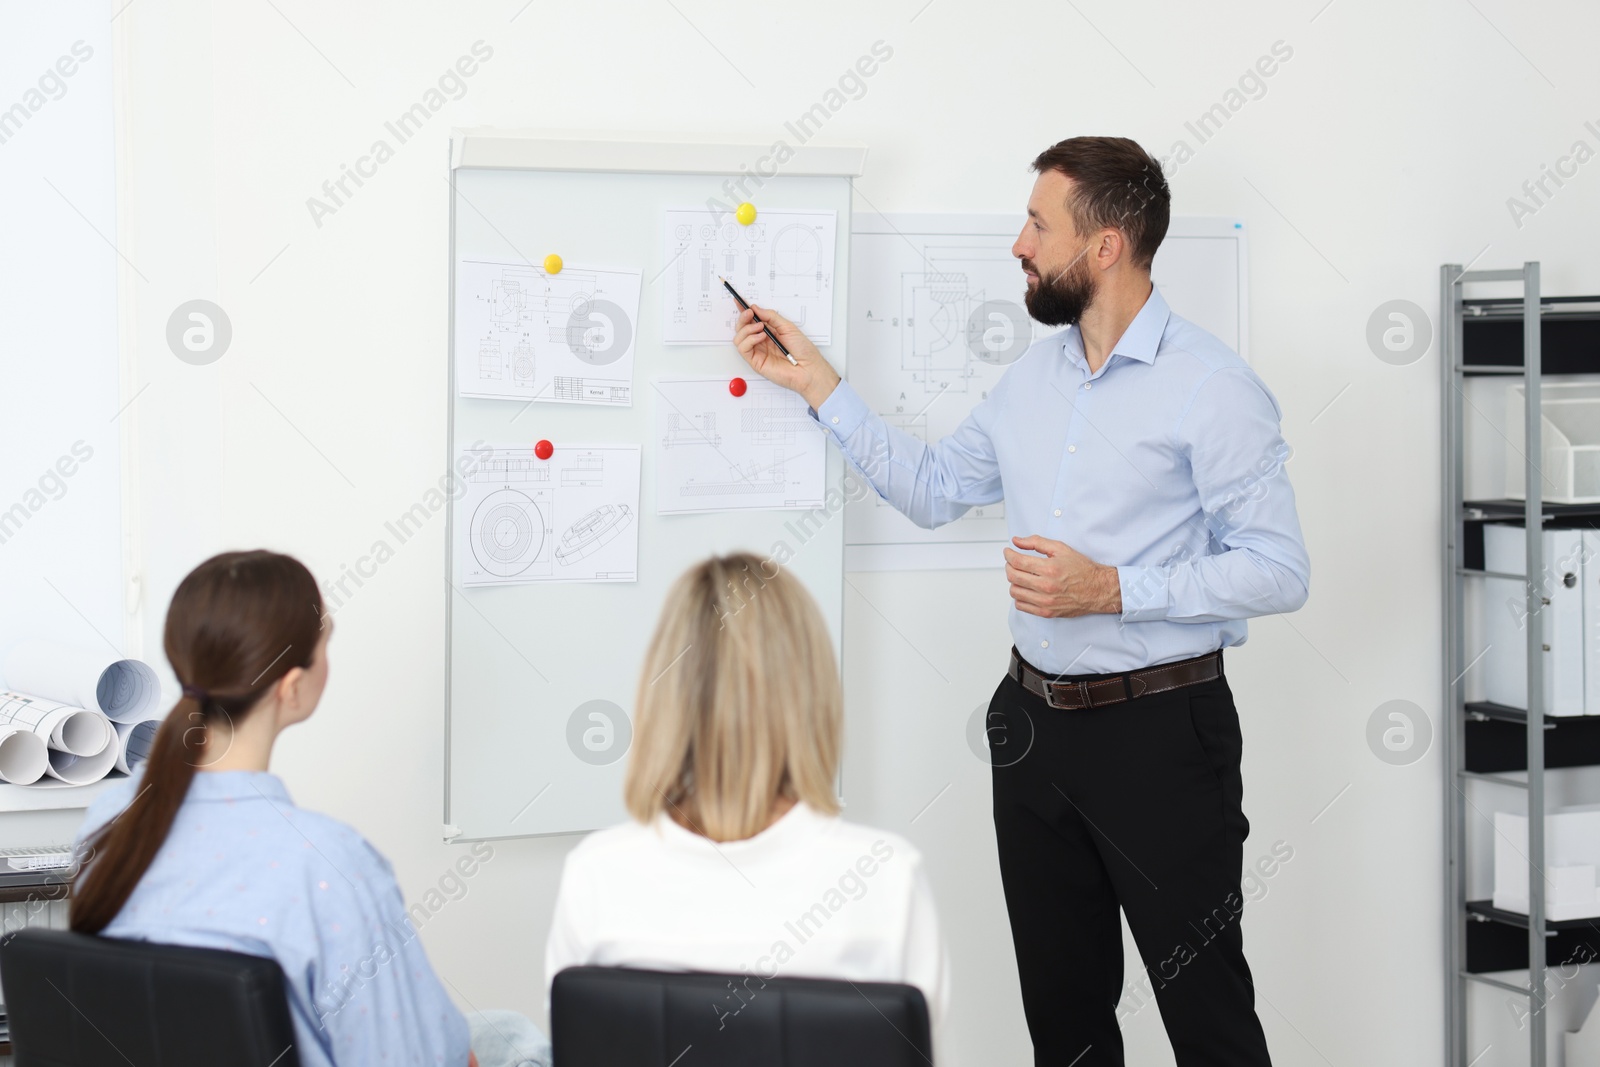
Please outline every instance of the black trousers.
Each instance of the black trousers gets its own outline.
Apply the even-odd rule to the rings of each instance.
[[[1122,1067],[1124,1056],[1117,1008],[1124,995],[1124,962],[1119,910],[1125,914],[1145,967],[1145,981],[1134,984],[1123,1012],[1148,1009],[1153,995],[1179,1067],[1253,1067],[1270,1064],[1263,1031],[1255,1013],[1252,978],[1242,950],[1242,852],[1249,825],[1242,811],[1241,738],[1237,714],[1226,678],[1083,711],[1056,710],[1007,675],[991,699],[988,724],[999,862],[1036,1064],[1054,1067]]]

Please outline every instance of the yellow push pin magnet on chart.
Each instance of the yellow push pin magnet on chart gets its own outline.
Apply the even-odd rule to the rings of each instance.
[[[754,222],[757,216],[757,210],[753,204],[748,202],[739,204],[734,215],[741,225],[748,226]]]
[[[563,262],[559,255],[553,253],[546,256],[543,262],[544,269],[549,274],[553,275],[558,273],[562,270]]]

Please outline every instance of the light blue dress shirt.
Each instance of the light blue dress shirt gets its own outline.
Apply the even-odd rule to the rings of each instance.
[[[1245,642],[1248,617],[1297,610],[1307,598],[1309,566],[1285,464],[1291,453],[1280,432],[1281,410],[1255,371],[1220,340],[1173,313],[1155,288],[1098,372],[1090,373],[1078,328],[1072,326],[1032,345],[951,435],[929,445],[887,423],[844,381],[813,414],[882,497],[920,526],[931,529],[958,518],[971,507],[1004,501],[1008,531],[1015,536],[1039,535],[1065,543],[1092,560],[1117,567],[1124,611],[1053,620],[1010,609],[1010,631],[1023,658],[1049,674],[1109,674],[1175,661]]]
[[[267,772],[198,771],[165,842],[119,915],[102,931],[105,936],[230,950],[277,959],[283,970],[303,1067],[325,1067],[376,1064],[464,1067],[469,1053],[469,1026],[437,980],[410,923],[391,866],[358,832],[329,817],[295,807],[280,779]],[[78,842],[121,811],[135,794],[140,779],[129,779],[97,797],[86,814]]]

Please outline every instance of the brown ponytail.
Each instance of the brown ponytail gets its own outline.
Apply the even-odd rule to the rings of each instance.
[[[70,928],[81,933],[98,933],[118,914],[159,851],[186,796],[211,726],[219,721],[239,722],[292,667],[310,668],[322,627],[322,600],[311,573],[290,556],[259,550],[221,554],[204,562],[183,579],[175,593],[165,622],[164,647],[184,694],[159,727],[144,769],[141,789],[127,808],[87,840],[88,861],[72,887]]]

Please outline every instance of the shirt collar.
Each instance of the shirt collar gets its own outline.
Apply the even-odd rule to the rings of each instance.
[[[1149,364],[1154,362],[1171,315],[1170,309],[1160,292],[1159,287],[1152,284],[1152,289],[1145,303],[1112,349],[1112,357],[1119,354]],[[1081,332],[1075,324],[1068,332],[1065,349],[1076,364],[1085,362]]]
[[[214,771],[196,770],[186,797],[187,802],[197,802],[263,799],[280,804],[294,806],[281,779],[269,772],[259,771]]]

